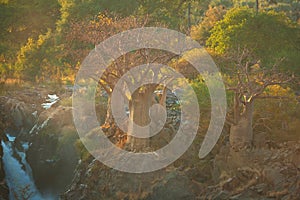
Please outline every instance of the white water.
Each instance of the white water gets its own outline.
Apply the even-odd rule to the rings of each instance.
[[[52,95],[48,94],[48,99],[46,101],[48,102],[44,103],[41,104],[44,109],[48,109],[54,104],[58,101],[59,101],[59,98],[56,94]]]
[[[5,179],[10,191],[9,199],[12,200],[27,199],[32,200],[53,199],[51,198],[46,198],[42,196],[36,187],[32,176],[32,172],[30,167],[26,160],[26,152],[21,152],[16,150],[16,153],[20,156],[22,164],[13,155],[13,149],[12,144],[16,138],[11,136],[7,135],[9,140],[8,142],[1,141],[1,146],[2,144],[4,154],[2,159],[3,159],[4,168],[6,176]],[[28,144],[24,143],[22,146],[26,148]],[[21,167],[25,165],[25,170]]]

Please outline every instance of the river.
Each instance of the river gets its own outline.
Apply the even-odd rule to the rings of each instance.
[[[7,134],[8,140],[7,142],[2,141],[1,144],[3,148],[3,163],[6,176],[5,179],[7,184],[9,188],[9,199],[12,200],[53,200],[59,198],[48,195],[42,195],[38,190],[35,184],[32,176],[32,172],[30,166],[26,160],[26,151],[28,148],[28,143],[22,143],[23,150],[17,150],[13,145],[15,138]]]

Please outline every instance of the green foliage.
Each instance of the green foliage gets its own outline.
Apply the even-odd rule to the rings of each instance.
[[[199,75],[198,77],[190,81],[192,82],[190,83],[194,91],[197,96],[200,109],[202,108],[206,109],[210,109],[211,105],[210,98],[210,94],[208,90],[207,84],[204,80],[202,76]],[[206,79],[211,82],[210,83],[213,90],[213,87],[220,87],[216,84],[213,83],[216,83],[219,81],[214,81],[215,78],[218,78],[218,76],[211,75]],[[231,91],[228,91],[226,92],[227,104],[232,104],[233,94]],[[224,77],[227,81],[226,75],[224,75]]]
[[[5,82],[7,78],[11,75],[12,71],[11,69],[11,65],[2,60],[2,62],[0,62],[0,84]],[[4,56],[2,55],[1,55],[2,57]]]
[[[298,0],[259,0],[259,10],[263,10],[268,11],[272,10],[278,12],[283,12],[292,20],[296,22],[299,20],[300,14],[299,16],[300,8],[300,1]],[[233,3],[235,7],[241,7],[246,6],[254,9],[256,6],[256,0],[233,0]]]
[[[33,47],[30,43],[31,38],[33,40],[46,33],[50,29],[55,28],[55,23],[58,18],[58,3],[54,0],[30,0],[26,1],[20,0],[16,0],[12,1],[2,1],[0,4],[0,17],[1,21],[0,28],[1,29],[0,36],[0,58],[1,56],[0,65],[1,77],[9,78],[19,78],[23,68],[14,64],[17,62],[18,56],[23,50],[28,51],[23,48],[27,45]],[[31,62],[36,62],[36,59],[31,60],[30,56],[26,56],[27,61],[23,60],[26,64],[24,65],[32,65]],[[36,79],[34,77],[30,79]]]
[[[295,96],[292,89],[288,87],[282,87],[278,85],[274,85],[267,88],[265,91],[264,95],[279,96],[283,98],[279,99],[271,99],[273,98],[267,99],[257,100],[255,103],[254,123],[254,127],[256,131],[264,131],[271,132],[278,130],[286,129],[285,131],[293,131],[291,126],[294,120],[293,115],[296,110],[297,104],[298,104]]]
[[[203,108],[210,108],[210,97],[208,89],[202,77],[201,76],[197,76],[199,77],[191,81],[191,85],[197,96],[200,109]]]
[[[261,60],[264,66],[269,66],[280,58],[284,57],[287,62],[285,63],[287,68],[293,68],[294,66],[300,60],[294,55],[299,53],[299,49],[295,45],[299,36],[299,28],[287,17],[282,13],[277,13],[273,11],[262,11],[258,13],[246,7],[234,8],[229,10],[221,21],[218,22],[211,32],[211,35],[207,41],[207,46],[212,49],[217,53],[222,55],[226,53],[233,54],[239,50],[245,48],[251,51],[254,57]]]
[[[47,30],[49,31],[45,34],[39,35],[38,39],[36,41],[32,38],[28,38],[28,40],[26,44],[22,47],[21,48],[17,56],[17,60],[15,64],[16,74],[17,76],[21,76],[22,78],[27,79],[33,80],[38,76],[42,75],[43,70],[42,65],[47,63],[47,57],[46,53],[47,49],[42,49],[46,47],[42,45],[50,38],[51,34],[51,30]]]
[[[221,19],[225,11],[224,7],[248,5],[253,7],[254,0],[243,1],[223,0],[208,0],[200,1],[190,0],[186,1],[178,0],[99,0],[12,0],[0,0],[0,30],[0,70],[1,80],[9,77],[24,78],[31,81],[58,78],[73,77],[83,59],[99,40],[95,40],[88,34],[80,34],[85,28],[90,26],[92,21],[97,21],[98,17],[104,14],[113,20],[133,16],[137,19],[147,19],[147,26],[165,26],[185,32],[189,32],[189,25],[195,25],[192,29],[191,34],[193,38],[203,43],[209,38],[207,44],[217,52],[224,52],[239,45],[249,46],[267,62],[272,57],[286,57],[287,66],[298,71],[299,51],[294,50],[299,44],[294,39],[296,34],[295,27],[284,15],[273,12],[260,12],[256,17],[254,9],[240,8],[230,10],[227,19],[222,20],[211,30],[217,21]],[[266,1],[260,1],[260,10],[268,10],[283,11],[294,21],[298,20],[299,2],[295,0],[277,0],[276,4]],[[98,26],[94,31],[101,31],[106,26]],[[74,24],[78,25],[74,30]]]
[[[26,41],[28,37],[36,37],[40,34],[47,31],[47,29],[53,29],[55,26],[55,22],[58,17],[58,3],[54,0],[29,0],[25,1],[21,0],[16,0],[14,1],[10,1],[6,4],[0,4],[1,32],[0,42],[9,45],[13,44],[18,46],[23,45]]]
[[[91,20],[95,18],[100,13],[104,12],[109,13],[113,15],[123,16],[127,16],[133,14],[138,9],[139,5],[138,0],[125,0],[127,1],[119,0],[58,0],[60,7],[61,16],[59,21],[57,23],[57,30],[61,32],[63,28],[67,26],[70,21],[74,21],[78,22],[84,20]]]
[[[75,144],[76,149],[80,157],[83,162],[87,160],[91,157],[91,155],[87,149],[85,147],[81,140],[78,139]]]
[[[213,28],[216,23],[217,22],[222,19],[223,16],[226,12],[225,7],[221,6],[217,6],[219,7],[208,7],[210,8],[206,11],[205,16],[201,22],[197,25],[191,27],[191,37],[196,40],[204,44],[207,39],[209,38],[211,29]]]
[[[184,1],[180,0],[139,0],[140,5],[138,10],[136,14],[143,17],[145,16],[149,16],[151,25],[160,24],[166,24],[170,28],[178,30],[185,31],[189,29],[188,25],[188,10],[190,6],[190,20],[191,24],[196,24],[199,20],[201,16],[205,11],[208,8],[209,2],[208,0],[201,1],[189,0]]]
[[[224,6],[228,8],[232,7],[233,5],[233,1],[231,0],[211,0],[210,2],[210,6],[213,7]]]
[[[58,2],[60,6],[60,16],[59,20],[57,20],[56,24],[56,28],[57,32],[61,33],[63,29],[66,25],[68,21],[68,18],[70,14],[70,8],[74,5],[73,0],[58,0]]]

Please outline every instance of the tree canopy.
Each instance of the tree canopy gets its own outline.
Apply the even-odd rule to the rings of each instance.
[[[1,28],[0,37],[0,69],[1,79],[12,78],[17,78],[34,81],[39,80],[52,80],[56,76],[58,80],[67,77],[73,77],[87,52],[94,48],[95,42],[100,42],[100,39],[86,38],[89,34],[84,36],[83,32],[87,33],[88,26],[94,26],[93,21],[97,21],[99,16],[104,16],[118,21],[131,17],[147,22],[144,26],[162,26],[190,34],[193,38],[204,44],[210,49],[222,56],[245,46],[259,57],[264,64],[268,65],[277,59],[284,58],[285,68],[294,70],[299,73],[299,12],[299,1],[291,0],[259,1],[259,13],[254,10],[256,0],[237,1],[233,0],[206,0],[202,1],[190,0],[157,0],[153,1],[145,0],[131,0],[127,1],[117,0],[31,0],[27,1],[15,0],[0,0],[0,9]],[[100,25],[94,32],[106,27]]]
[[[293,22],[283,13],[278,13],[274,11],[262,11],[258,13],[246,7],[239,8],[233,8],[228,11],[222,20],[218,21],[211,31],[211,34],[206,43],[206,45],[218,54],[235,54],[240,49],[246,48],[251,51],[253,56],[260,60],[264,66],[269,66],[280,59],[284,58],[285,67],[297,71],[299,62],[299,40],[299,26]]]

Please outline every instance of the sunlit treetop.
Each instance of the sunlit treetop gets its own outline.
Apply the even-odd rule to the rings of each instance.
[[[228,11],[222,20],[218,22],[211,31],[211,34],[206,43],[207,46],[219,55],[228,54],[233,54],[239,49],[243,49],[245,48],[252,52],[253,56],[261,60],[264,65],[274,63],[276,59],[285,58],[292,68],[296,66],[299,60],[299,39],[299,26],[291,21],[284,13],[272,11],[261,11],[256,13],[254,9],[250,9],[247,7],[243,7],[239,8],[233,8]]]

